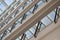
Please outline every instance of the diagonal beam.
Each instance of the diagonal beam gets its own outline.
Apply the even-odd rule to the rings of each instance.
[[[37,37],[35,38],[33,37],[29,40],[41,40],[48,35],[57,29],[60,28],[60,18],[59,18],[57,23],[55,24],[54,22],[50,25],[46,27],[47,28],[38,33]]]
[[[35,12],[36,13],[32,15],[25,21],[27,22],[25,22],[19,26],[19,27],[15,29],[8,35],[3,39],[6,40],[14,40],[23,33],[35,24],[44,17],[48,14],[60,4],[60,0],[52,0],[50,1],[44,5]],[[32,21],[31,22],[31,20],[32,20]]]
[[[1,21],[0,24],[1,25],[13,14],[22,6],[24,5],[24,3],[28,0],[24,0],[24,2],[19,4],[16,9],[15,9],[7,16],[5,17],[7,18],[3,18],[5,19]],[[8,12],[9,11],[10,11],[17,2],[7,10],[0,18],[7,14]]]
[[[14,20],[6,25],[0,29],[0,34],[4,32],[6,30],[12,25],[13,25],[15,18]],[[25,0],[23,3],[19,4],[19,6],[14,10],[13,11],[11,14],[6,17],[7,18],[2,21],[3,22],[7,21],[5,20],[7,19],[13,14],[22,6],[24,5],[24,3],[28,0]],[[1,22],[0,24],[2,24]],[[18,17],[18,16],[17,15],[17,17]]]
[[[11,21],[7,25],[0,29],[0,34],[3,33],[4,31],[7,30],[10,26],[13,25],[14,22],[16,22],[20,17],[22,17],[27,11],[30,10],[30,8],[32,8],[38,1],[33,1],[27,8],[20,13],[18,13],[18,15]],[[31,4],[33,4],[31,5]],[[28,9],[27,9],[28,8]]]
[[[0,19],[4,16],[12,9],[11,5],[15,6],[14,5],[18,2],[15,2],[13,3],[7,7],[7,8],[3,13],[3,15],[1,15]]]

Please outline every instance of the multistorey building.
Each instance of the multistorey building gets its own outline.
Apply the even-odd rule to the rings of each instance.
[[[60,31],[59,33],[60,29],[60,0],[0,0],[0,40],[60,40],[60,34],[59,36]]]

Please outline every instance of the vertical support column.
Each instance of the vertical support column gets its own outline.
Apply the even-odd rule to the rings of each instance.
[[[48,0],[45,1],[48,2]]]
[[[39,21],[36,28],[34,35],[35,38],[40,30],[41,26],[42,23]],[[39,26],[40,26],[40,27],[39,28]]]
[[[16,23],[14,23],[11,28],[10,33],[15,27]]]
[[[7,32],[6,29],[1,37],[1,40],[2,40],[5,35],[6,35]]]
[[[21,20],[21,24],[26,17],[26,14],[24,14]]]
[[[54,21],[56,24],[59,17],[58,8],[57,6],[55,13]]]
[[[38,6],[36,3],[32,12],[33,14],[35,10],[36,10]]]
[[[19,10],[18,9],[14,15],[14,17],[18,14]]]
[[[25,40],[26,36],[26,34],[24,32],[20,40]]]
[[[22,8],[23,9],[24,9],[27,3],[28,2],[25,2]]]

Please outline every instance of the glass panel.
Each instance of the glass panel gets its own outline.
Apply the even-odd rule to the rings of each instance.
[[[12,0],[6,0],[4,1],[8,4],[6,5],[9,5],[14,1]]]
[[[18,1],[23,2],[25,0],[20,0]]]
[[[52,21],[54,21],[55,13],[53,10],[48,16],[49,16]]]
[[[29,31],[25,31],[27,32],[25,33],[27,38],[30,39],[32,37],[32,33],[29,32]]]
[[[29,30],[34,34],[35,32],[34,26],[33,28],[32,26]]]
[[[3,3],[0,2],[0,8],[3,12],[6,8]]]
[[[45,29],[45,27],[42,23],[41,27],[40,31],[41,29],[41,31]]]
[[[41,2],[38,2],[39,7],[41,7],[42,6],[44,2],[43,1],[39,1]]]
[[[18,40],[19,40],[19,38],[15,39]]]
[[[52,22],[46,17],[44,17],[41,21],[42,23],[46,25],[46,26],[50,24]]]
[[[27,17],[32,13],[28,12],[26,13]]]
[[[21,36],[19,36],[19,39],[21,39]]]
[[[22,7],[18,10],[21,11],[22,11]]]
[[[0,17],[2,14],[2,12],[6,9],[6,5],[5,7],[4,5],[1,1],[0,4]]]

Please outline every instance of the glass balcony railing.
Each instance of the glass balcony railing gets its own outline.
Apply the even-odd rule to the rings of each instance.
[[[16,26],[17,25],[21,23],[17,23],[20,21],[22,24],[23,21],[21,20],[25,20],[23,17],[23,16],[18,20],[9,28],[7,28],[9,29],[5,31],[7,35],[8,34],[10,30],[11,33],[12,29],[14,29]],[[30,9],[31,10],[26,13],[26,17],[30,16],[33,12],[31,11],[35,10],[34,11],[38,8],[37,7],[43,6],[41,5],[40,4],[44,4],[44,2],[40,1],[42,3],[38,4],[40,3],[38,1],[37,6],[36,8],[35,6]],[[24,5],[27,7],[26,5],[31,3],[28,3],[31,1],[29,1]],[[15,15],[13,15],[12,18],[15,18],[13,16]],[[28,37],[28,35],[26,36]],[[23,5],[23,7],[24,7],[24,6]],[[21,10],[21,9],[20,8],[20,10]],[[24,16],[25,18],[25,15]],[[29,39],[30,38],[28,38],[28,39]]]
[[[23,11],[25,9],[21,9],[25,6],[21,7],[16,11],[17,12],[12,15],[10,16],[12,17],[10,17],[6,20],[7,21],[2,24],[1,22],[2,25],[0,26],[2,27],[6,24],[11,20],[15,18],[14,17],[21,11],[19,10]],[[26,7],[28,4],[27,2]],[[29,2],[31,1],[27,1]],[[31,3],[29,3],[29,4],[30,4]]]
[[[4,36],[5,32],[7,35],[12,28],[11,27],[2,34],[0,34]],[[33,2],[28,0],[26,4],[27,7],[28,3],[31,4],[29,3]],[[14,16],[14,15],[12,15],[11,17],[13,20]],[[15,26],[15,22],[14,24],[11,26]],[[26,8],[23,6],[22,6],[22,7]],[[11,20],[10,18],[9,21]],[[23,10],[23,9],[22,8],[22,10]],[[18,9],[18,11],[19,11],[19,10]],[[16,15],[15,14],[15,16],[16,16]],[[7,21],[7,20],[6,19],[6,21]],[[5,24],[4,23],[4,25],[5,25]],[[10,30],[10,28],[11,28],[11,29]]]
[[[13,6],[14,8],[17,4],[18,7],[17,2],[16,2],[9,6],[9,9],[6,9],[6,10],[2,16],[0,17],[0,21],[4,20],[5,17],[10,14],[12,10],[14,10]]]
[[[47,27],[45,26],[47,26],[52,23],[53,20],[54,22],[55,14],[55,10],[54,10],[45,17],[41,20],[40,20],[42,24],[41,23],[41,28],[40,25],[37,24],[39,23],[37,23],[24,33],[26,36],[25,35],[25,40],[27,40],[33,37],[36,31],[37,25],[38,25],[38,29],[40,27],[39,31],[40,30],[41,31]],[[45,2],[46,1],[42,2],[44,1],[41,1],[39,2],[27,12],[25,13],[27,14],[25,14],[21,17],[12,25],[11,26],[11,27],[6,30],[5,31],[5,32],[0,35],[0,39],[1,39],[7,35],[17,26],[23,23],[26,18],[27,20],[27,16],[28,17],[37,10],[37,8],[42,6]],[[10,17],[12,18],[9,18],[7,21],[6,19],[7,23],[6,22],[4,22],[5,24],[3,25],[7,25],[6,24],[13,19],[15,18],[13,17],[16,17],[20,11],[22,11],[33,1],[28,0],[25,5],[20,8],[16,11],[16,14],[14,14]],[[20,40],[22,36],[21,36],[16,39],[16,40]],[[37,5],[38,5],[38,6],[37,7]],[[59,13],[59,15],[60,15],[60,14]],[[8,20],[9,20],[9,21],[8,22]],[[22,39],[23,39],[23,38],[22,37]]]
[[[9,18],[3,23],[3,22],[2,21],[9,15],[10,15],[11,11],[13,11],[14,11],[19,4],[18,5],[19,0],[15,5],[11,5],[13,6],[10,10],[10,11],[8,11],[6,15],[3,16],[1,21],[2,23],[0,24],[4,23],[3,24],[3,25],[1,25],[0,26],[1,26],[5,25],[5,24],[9,22],[6,22],[12,19],[10,18],[14,17],[15,14],[18,14],[16,13],[20,11],[16,10],[18,11],[13,15],[11,15],[13,16]],[[14,7],[14,8],[13,9],[13,7]]]
[[[10,4],[9,6],[6,2],[8,1],[6,0],[1,0],[1,4],[3,4],[4,6],[2,7],[6,7],[5,8],[6,9],[2,8],[3,9],[0,14],[1,17],[11,6],[12,5],[15,3],[15,0],[13,1],[10,0],[9,4],[10,2]],[[6,6],[6,5],[7,5],[8,6]],[[1,5],[0,6],[1,7]]]
[[[39,26],[38,25],[38,29],[40,27],[41,28],[37,30],[40,30],[38,32],[43,30],[53,22],[54,22],[55,15],[56,11],[54,10],[51,12],[45,17],[41,20],[42,24]],[[35,25],[31,27],[31,28],[25,32],[26,35],[25,39],[26,38],[25,40],[28,40],[34,36],[34,33],[35,35],[36,37],[37,35],[35,34],[37,25],[39,24],[37,22]],[[21,39],[21,35],[19,39],[19,37],[15,40],[20,40]],[[58,13],[60,10],[59,11],[60,8],[58,8],[58,9]],[[27,34],[26,33],[28,31],[30,32]],[[60,18],[60,14],[59,12],[59,16]],[[32,35],[29,36],[30,33]],[[53,20],[52,21],[52,19],[53,19]],[[28,38],[27,36],[28,35]]]

